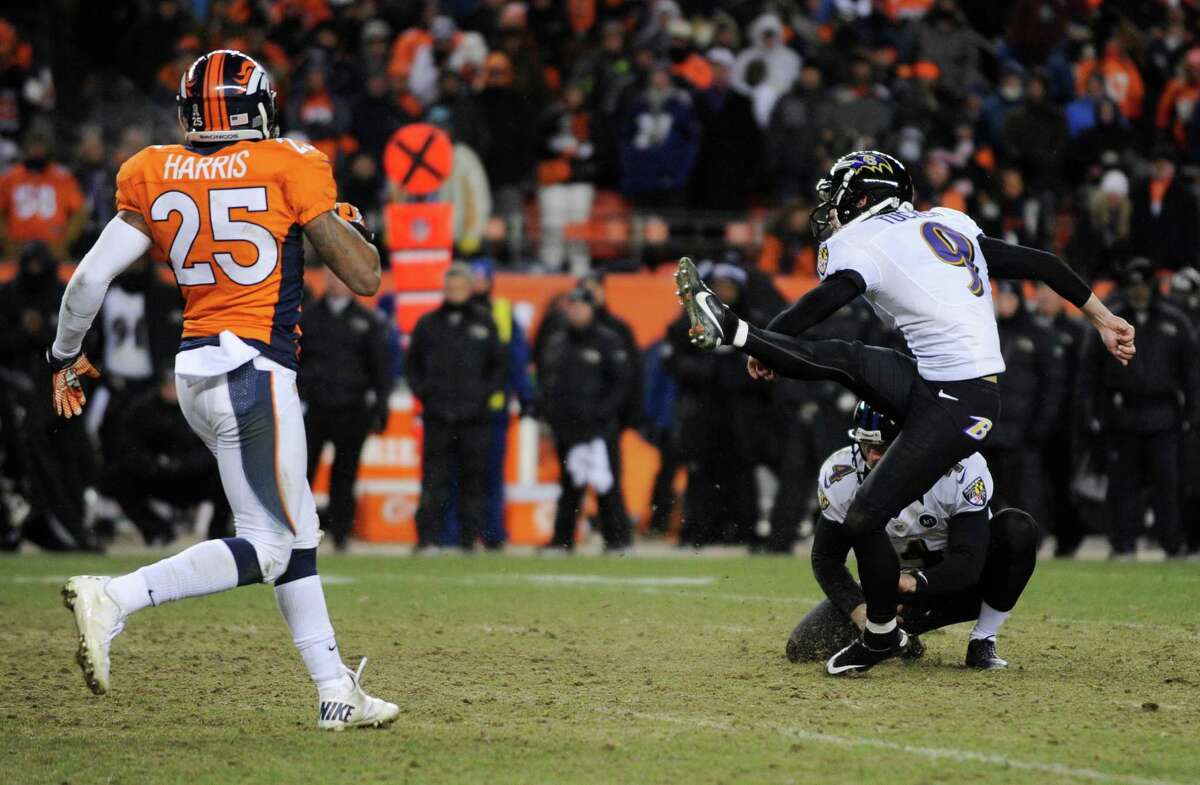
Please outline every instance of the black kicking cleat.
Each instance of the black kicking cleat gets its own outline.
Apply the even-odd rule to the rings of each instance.
[[[832,656],[826,663],[827,674],[835,676],[850,675],[863,672],[888,659],[902,655],[908,648],[909,636],[901,629],[896,643],[881,649],[872,648],[865,643],[861,635],[851,644]]]
[[[904,651],[900,656],[901,659],[908,660],[917,660],[923,658],[926,650],[924,644],[917,635],[908,635],[908,645]]]
[[[991,670],[1004,669],[1008,667],[1008,662],[1000,657],[997,652],[995,638],[974,639],[969,641],[965,662],[967,667],[985,670]]]
[[[702,349],[711,351],[720,345],[730,343],[738,323],[737,318],[703,282],[694,263],[687,257],[681,257],[675,276],[678,296],[688,315],[691,325],[689,332],[693,344]]]

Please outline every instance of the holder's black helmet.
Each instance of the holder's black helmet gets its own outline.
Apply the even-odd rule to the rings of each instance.
[[[858,444],[866,444],[882,446],[890,443],[899,435],[900,429],[899,425],[893,420],[877,410],[865,401],[860,401],[855,408],[852,416],[851,427],[847,434],[851,440]]]
[[[848,153],[834,163],[827,176],[819,181],[816,188],[818,203],[810,215],[810,224],[814,237],[819,240],[825,240],[831,232],[832,215],[836,211],[839,225],[843,226],[863,215],[872,215],[905,207],[910,210],[914,194],[912,178],[899,160],[885,153],[867,150]]]

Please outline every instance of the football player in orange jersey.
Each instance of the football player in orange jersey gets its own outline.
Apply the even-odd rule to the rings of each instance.
[[[56,339],[47,356],[54,373],[54,404],[61,417],[79,416],[85,401],[78,377],[98,374],[79,349],[112,279],[154,245],[168,255],[185,302],[183,335],[175,367],[181,408],[188,422],[216,456],[224,489],[235,516],[236,537],[199,543],[174,556],[119,577],[75,576],[62,590],[79,630],[78,660],[90,689],[99,694],[109,690],[109,647],[130,614],[150,606],[254,583],[274,584],[278,604],[318,690],[318,727],[325,729],[386,725],[398,716],[398,706],[367,695],[361,688],[362,663],[355,672],[342,663],[316,568],[319,523],[307,479],[304,425],[296,385],[304,241],[356,294],[373,295],[380,282],[380,260],[356,209],[335,203],[336,189],[327,158],[308,145],[279,137],[271,78],[253,59],[233,50],[216,50],[196,60],[182,78],[177,102],[186,144],[147,147],[124,163],[117,177],[117,213],[75,271],[64,295]]]

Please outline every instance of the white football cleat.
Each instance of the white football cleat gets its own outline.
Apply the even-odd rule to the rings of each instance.
[[[114,600],[108,595],[105,587],[111,578],[104,576],[75,576],[68,580],[62,590],[65,605],[73,613],[79,636],[76,660],[81,668],[88,687],[96,694],[104,694],[110,690],[110,642],[124,629],[124,615]]]
[[[363,727],[387,727],[399,716],[399,707],[389,702],[370,696],[362,689],[361,679],[367,660],[364,656],[356,672],[346,668],[346,674],[351,683],[351,688],[345,692],[319,696],[318,705],[318,729],[340,731],[346,728]]]

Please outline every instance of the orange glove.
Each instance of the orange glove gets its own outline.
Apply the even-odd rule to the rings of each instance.
[[[367,226],[364,217],[359,208],[347,202],[336,202],[334,210],[337,215],[348,223],[360,233],[368,243],[373,243],[373,234]]]
[[[87,400],[80,383],[80,376],[99,378],[100,373],[81,352],[77,357],[64,360],[55,359],[48,350],[47,359],[53,370],[53,406],[56,414],[67,419],[82,414],[82,409]]]

